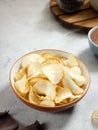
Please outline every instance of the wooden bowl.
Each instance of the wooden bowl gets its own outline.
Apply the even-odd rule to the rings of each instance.
[[[76,58],[80,61],[80,65],[83,75],[86,77],[87,83],[83,92],[80,97],[68,103],[61,105],[53,107],[47,107],[39,105],[34,104],[32,103],[28,100],[21,96],[17,90],[16,89],[14,83],[14,76],[15,74],[18,70],[20,66],[22,58],[32,53],[37,53],[39,54],[43,52],[50,52],[54,53],[58,55],[60,55],[64,57],[67,57],[68,58],[70,54],[70,53],[58,50],[49,49],[45,49],[43,50],[39,50],[31,52],[23,56],[16,61],[13,65],[10,71],[9,77],[11,86],[14,92],[20,100],[26,104],[28,106],[34,109],[42,111],[53,112],[58,112],[63,111],[73,106],[82,99],[87,92],[88,88],[89,88],[90,80],[89,72],[85,64],[77,57]]]

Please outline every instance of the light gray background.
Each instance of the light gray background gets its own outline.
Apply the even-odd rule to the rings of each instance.
[[[94,125],[91,120],[91,114],[98,106],[98,61],[93,54],[89,48],[87,34],[84,33],[76,29],[69,29],[65,28],[60,24],[56,21],[51,12],[49,6],[49,0],[0,0],[0,111],[9,110],[12,115],[21,123],[25,125],[31,124],[36,120],[40,121],[40,123],[47,122],[49,126],[48,125],[48,130],[97,130],[98,126]],[[9,72],[12,65],[19,57],[31,51],[41,49],[48,49],[50,48],[55,49],[59,49],[65,51],[73,53],[83,60],[87,65],[90,72],[91,77],[91,81],[90,88],[87,94],[74,108],[69,111],[67,111],[60,113],[50,113],[38,111],[30,108],[21,102],[16,96],[13,92],[10,86],[9,79]]]

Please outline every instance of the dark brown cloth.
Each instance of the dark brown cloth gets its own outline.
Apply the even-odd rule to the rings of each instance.
[[[37,120],[35,123],[28,126],[24,127],[18,130],[45,130],[46,128],[45,124],[40,124]]]
[[[0,112],[0,130],[16,130],[18,128],[18,124],[14,118],[10,116],[11,115],[7,112]]]
[[[40,124],[39,121],[34,121],[36,122],[32,124],[24,127],[22,128],[20,128],[18,129],[19,126],[16,120],[7,112],[0,112],[0,130],[46,130],[46,124]]]

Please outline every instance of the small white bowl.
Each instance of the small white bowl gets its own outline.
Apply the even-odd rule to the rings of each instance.
[[[93,28],[89,31],[88,36],[89,45],[92,51],[95,55],[98,55],[98,26],[97,26]],[[96,42],[97,42],[97,43],[96,44]]]

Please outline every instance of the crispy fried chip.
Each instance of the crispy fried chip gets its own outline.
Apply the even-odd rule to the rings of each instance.
[[[92,115],[92,119],[98,121],[98,109],[97,109],[93,111]]]
[[[82,75],[81,70],[78,66],[73,66],[75,67],[70,68],[70,72],[71,71],[76,74],[80,74],[81,76],[81,73]]]
[[[40,105],[50,107],[54,107],[55,105],[55,103],[51,100],[44,100],[40,102]]]
[[[41,68],[41,64],[38,62],[33,62],[28,66],[28,70],[27,68],[28,72],[27,70],[28,77],[33,77],[37,76],[42,73]]]
[[[78,86],[81,86],[85,84],[86,82],[86,81],[85,77],[79,74],[75,73],[72,72],[71,69],[67,68],[69,67],[64,67],[64,71],[66,75],[67,74],[70,78],[71,76],[71,80],[72,78]]]
[[[63,70],[60,64],[59,63],[57,64],[52,64],[46,65],[42,67],[42,71],[50,81],[54,84],[56,84],[60,82],[63,76]]]
[[[63,82],[62,82],[64,87],[69,87],[73,94],[77,94],[75,95],[83,93],[83,89],[81,88],[77,85],[76,84],[68,75],[64,75]]]
[[[43,79],[40,77],[34,77],[30,79],[29,82],[32,87],[37,81]]]
[[[73,98],[74,100],[75,95],[74,97],[70,89],[67,87],[61,88],[63,87],[58,87],[57,92],[56,99],[55,97],[55,102],[58,103],[63,102],[61,101],[65,100],[69,98]]]
[[[18,92],[24,97],[26,96],[26,95],[29,91],[29,87],[28,82],[26,78],[26,75],[24,75],[22,79],[15,82],[15,86]]]
[[[33,88],[34,87],[30,86],[29,96],[29,100],[31,103],[38,104],[40,103],[40,101],[36,94],[35,92],[34,94]]]
[[[45,52],[40,55],[46,60],[55,56],[54,53],[50,52]]]
[[[55,87],[54,87],[52,83],[47,80],[38,80],[34,85],[33,87],[34,91],[38,94],[44,95],[50,97],[53,101],[56,95]]]
[[[78,61],[75,56],[71,54],[67,60],[67,66],[71,67],[75,66],[78,66],[79,65]]]
[[[30,54],[24,57],[23,58],[21,64],[21,65],[23,68],[27,67],[30,63],[34,62],[38,62],[41,63],[45,60],[41,55],[37,54]]]
[[[17,72],[15,73],[14,80],[16,81],[21,79],[26,73],[26,69],[23,68],[21,69]]]

